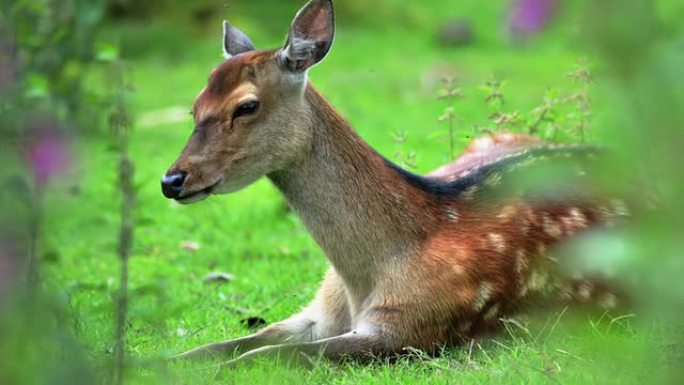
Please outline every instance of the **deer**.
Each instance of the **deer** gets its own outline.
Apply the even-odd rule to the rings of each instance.
[[[178,355],[174,359],[225,358],[223,367],[270,357],[297,361],[300,357],[322,357],[334,361],[394,356],[412,348],[435,354],[443,347],[455,346],[501,328],[501,318],[522,310],[538,299],[551,301],[594,300],[614,304],[613,294],[591,278],[564,276],[549,256],[551,250],[584,230],[600,225],[615,215],[607,203],[580,188],[553,195],[505,188],[523,171],[556,159],[589,163],[601,150],[588,145],[552,144],[523,134],[497,133],[475,139],[459,159],[423,176],[404,170],[375,151],[308,81],[308,71],[323,60],[331,48],[335,33],[335,18],[332,0],[310,0],[294,17],[284,47],[259,51],[245,33],[223,21],[224,61],[213,70],[193,105],[194,131],[179,156],[160,181],[163,195],[185,205],[216,195],[238,191],[263,177],[269,178],[301,220],[331,263],[313,300],[298,313],[250,335],[221,342],[210,343]]]

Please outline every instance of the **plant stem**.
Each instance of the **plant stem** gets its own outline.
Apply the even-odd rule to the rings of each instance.
[[[120,215],[121,219],[119,232],[118,253],[120,264],[120,278],[116,312],[114,361],[114,383],[120,385],[124,384],[126,363],[125,354],[125,337],[128,306],[128,286],[129,264],[134,237],[134,223],[133,212],[135,201],[135,189],[133,184],[134,176],[134,165],[129,156],[130,131],[131,123],[126,107],[124,95],[126,88],[123,65],[118,61],[113,69],[119,94],[115,95],[114,109],[108,120],[117,146],[119,159],[118,170],[118,185],[121,197]]]
[[[29,311],[35,310],[33,306],[36,300],[36,296],[40,282],[40,263],[38,253],[38,246],[41,228],[42,216],[42,192],[40,186],[37,186],[31,201],[30,215],[28,227],[28,231],[27,260],[26,282],[27,286],[27,291],[29,303]]]
[[[542,111],[538,117],[529,129],[529,134],[532,135],[536,134],[539,125],[545,117],[549,109],[548,107],[545,107]]]
[[[121,209],[121,222],[119,238],[120,280],[120,287],[118,297],[118,305],[116,321],[116,346],[115,350],[116,370],[116,384],[123,384],[124,380],[125,360],[125,329],[128,306],[128,265],[133,239],[133,225],[132,214],[134,198],[134,192],[132,183],[134,170],[133,164],[128,157],[126,150],[122,150],[119,166],[119,179],[122,196]]]
[[[453,160],[454,158],[454,145],[453,124],[453,117],[449,117],[448,121],[449,139],[449,149],[450,151],[449,156],[449,160]]]

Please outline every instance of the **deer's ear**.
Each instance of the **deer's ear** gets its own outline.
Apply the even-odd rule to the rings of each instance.
[[[305,71],[322,60],[328,52],[334,39],[335,21],[332,0],[310,0],[297,14],[293,22],[285,45],[280,52],[281,64],[290,71],[299,72]]]
[[[224,57],[227,59],[239,54],[250,51],[255,50],[254,46],[250,39],[240,30],[232,26],[227,21],[223,21],[223,49]]]

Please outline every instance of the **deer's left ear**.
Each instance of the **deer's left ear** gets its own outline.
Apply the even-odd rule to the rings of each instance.
[[[223,21],[223,49],[224,57],[227,59],[239,54],[250,51],[255,50],[254,46],[250,39],[240,30],[232,26],[227,21]]]
[[[311,0],[298,12],[292,24],[285,46],[280,52],[282,65],[287,69],[294,72],[301,72],[305,71],[322,60],[328,52],[334,39],[335,21],[333,6],[331,0]]]

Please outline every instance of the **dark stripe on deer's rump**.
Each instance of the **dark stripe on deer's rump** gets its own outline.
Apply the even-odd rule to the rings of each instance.
[[[568,155],[574,158],[584,158],[599,153],[602,148],[586,145],[562,145],[553,147],[545,146],[532,147],[520,153],[512,154],[501,159],[475,169],[469,174],[451,181],[447,181],[437,178],[418,175],[404,169],[383,157],[385,163],[411,185],[419,189],[439,198],[453,198],[457,197],[469,188],[475,186],[480,187],[493,175],[497,173],[505,174],[517,165],[529,160],[546,157],[552,159]]]

